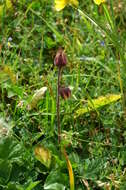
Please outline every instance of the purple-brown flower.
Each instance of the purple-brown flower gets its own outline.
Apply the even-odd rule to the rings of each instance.
[[[60,87],[59,92],[60,96],[64,99],[66,99],[70,97],[71,95],[71,90],[67,87]]]
[[[61,67],[66,65],[67,64],[67,60],[66,55],[63,50],[62,48],[58,48],[60,49],[58,50],[54,60],[54,65],[55,65],[61,68]]]

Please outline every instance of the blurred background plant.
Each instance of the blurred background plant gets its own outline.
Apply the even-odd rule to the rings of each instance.
[[[57,143],[56,102],[56,93],[57,72],[53,65],[53,61],[57,50],[59,46],[64,47],[68,58],[68,64],[62,76],[62,84],[66,83],[70,85],[72,96],[68,101],[61,101],[61,119],[62,135],[64,140],[64,144],[67,144],[67,153],[73,169],[75,178],[75,189],[79,190],[92,189],[116,189],[125,190],[126,186],[125,178],[126,176],[126,170],[125,166],[126,158],[125,144],[126,140],[124,109],[125,109],[125,84],[126,34],[125,28],[126,16],[126,11],[125,0],[112,0],[108,1],[104,4],[97,5],[91,0],[80,1],[78,6],[64,6],[64,10],[56,12],[54,1],[39,0],[5,1],[0,1],[0,119],[0,190],[43,189],[57,190],[64,189],[69,189],[69,178],[67,169],[67,165],[63,156],[59,153]],[[11,7],[8,8],[7,2],[11,3]]]

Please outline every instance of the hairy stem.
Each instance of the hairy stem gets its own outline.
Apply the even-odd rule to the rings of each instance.
[[[58,133],[58,141],[59,145],[61,141],[61,133],[60,120],[60,93],[59,95],[60,84],[61,70],[61,69],[59,66],[58,72],[58,76],[57,89],[57,119]]]

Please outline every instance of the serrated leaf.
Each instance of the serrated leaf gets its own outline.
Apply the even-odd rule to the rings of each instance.
[[[120,98],[121,100],[121,94],[109,94],[105,96],[101,96],[96,99],[88,100],[86,105],[82,108],[80,108],[76,111],[75,116],[75,118],[80,116],[84,114],[93,110],[95,110],[99,108],[112,103],[119,100]]]
[[[36,159],[38,160],[44,165],[48,168],[50,167],[51,161],[51,152],[47,149],[46,148],[41,146],[37,146],[34,151]]]
[[[102,170],[104,166],[105,162],[103,159],[99,158],[95,159],[91,159],[93,160],[87,159],[85,161],[84,166],[83,171],[84,169],[83,177],[84,175],[84,179],[91,179],[92,181],[96,181],[96,178],[97,180],[99,174]]]

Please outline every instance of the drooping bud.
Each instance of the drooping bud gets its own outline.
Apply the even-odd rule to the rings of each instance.
[[[61,68],[61,67],[66,65],[67,64],[67,60],[66,55],[63,50],[62,48],[58,48],[60,49],[58,50],[54,60],[54,65],[55,65]]]
[[[71,90],[67,87],[60,87],[59,92],[60,96],[64,99],[66,99],[70,97],[71,95]]]

